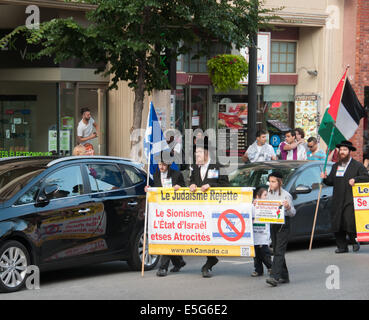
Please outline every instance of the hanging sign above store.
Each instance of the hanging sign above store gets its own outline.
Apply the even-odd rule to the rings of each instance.
[[[270,50],[271,36],[269,32],[259,32],[257,38],[258,43],[257,46],[258,47],[257,52],[257,84],[270,84]],[[248,62],[249,60],[248,47],[240,49],[240,54],[245,57]],[[248,84],[248,76],[239,82],[242,84]]]

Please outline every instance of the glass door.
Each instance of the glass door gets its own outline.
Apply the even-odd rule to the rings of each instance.
[[[190,90],[190,127],[194,130],[199,128],[205,131],[208,129],[208,87],[192,87],[191,85]]]
[[[107,87],[104,85],[95,85],[83,84],[79,83],[77,89],[78,94],[77,101],[76,116],[78,120],[75,125],[77,129],[77,127],[82,118],[80,111],[82,108],[86,107],[90,109],[92,118],[94,119],[96,123],[98,128],[97,132],[99,137],[90,141],[94,148],[95,155],[107,155],[106,136],[106,91]]]

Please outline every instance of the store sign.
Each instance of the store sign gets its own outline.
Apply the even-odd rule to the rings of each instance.
[[[270,84],[270,52],[271,34],[267,32],[259,32],[257,38],[258,43],[257,46],[257,84]],[[245,57],[248,62],[249,60],[248,47],[244,48],[241,48],[240,52],[241,56]],[[248,84],[248,76],[239,83],[244,84]]]
[[[50,156],[53,154],[50,152],[37,152],[19,151],[8,151],[0,150],[0,158],[14,157],[27,156]]]
[[[317,137],[317,130],[319,121],[318,108],[318,100],[316,95],[301,95],[295,97],[295,128],[303,128],[306,137]]]

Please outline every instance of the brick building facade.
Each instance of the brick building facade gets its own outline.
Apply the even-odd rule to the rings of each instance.
[[[369,1],[365,0],[347,1],[344,2],[348,2],[348,6],[356,6],[354,16],[355,36],[355,59],[354,64],[350,69],[350,73],[352,76],[350,80],[360,102],[366,109],[369,105],[365,98],[365,87],[369,87]],[[363,154],[369,142],[368,131],[368,119],[366,118],[361,120],[359,128],[351,140],[356,147],[357,151],[354,156],[359,161],[363,161]],[[346,50],[354,50],[350,45]]]

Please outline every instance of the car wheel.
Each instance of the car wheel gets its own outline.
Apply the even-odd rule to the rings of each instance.
[[[17,241],[12,240],[4,243],[0,248],[0,292],[13,292],[17,291],[22,288],[26,280],[27,276],[27,269],[30,264],[30,259],[28,250],[21,243]]]
[[[144,242],[144,230],[142,227],[135,237],[132,246],[131,256],[128,261],[128,263],[132,270],[138,271],[142,269],[143,244]],[[150,270],[155,268],[160,259],[160,255],[150,255],[148,252],[148,237],[146,237],[145,256],[144,270]]]

